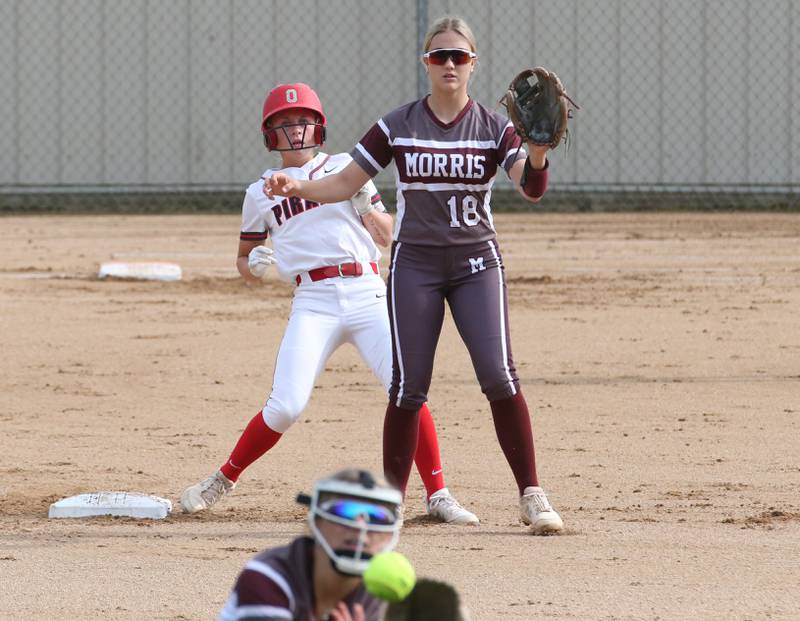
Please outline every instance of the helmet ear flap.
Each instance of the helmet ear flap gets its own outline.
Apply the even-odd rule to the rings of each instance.
[[[324,144],[326,140],[327,132],[326,127],[320,124],[316,124],[314,127],[314,142],[320,146]]]
[[[264,142],[266,148],[271,151],[277,147],[278,138],[276,130],[272,129],[268,129],[263,132],[263,136]]]

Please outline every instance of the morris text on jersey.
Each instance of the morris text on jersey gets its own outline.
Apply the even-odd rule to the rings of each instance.
[[[463,150],[457,151],[446,150],[440,151],[415,148],[401,150],[403,151],[395,157],[398,161],[401,180],[407,183],[420,182],[458,182],[464,180],[473,180],[484,183],[493,175],[496,167],[496,155],[485,151],[482,153]]]

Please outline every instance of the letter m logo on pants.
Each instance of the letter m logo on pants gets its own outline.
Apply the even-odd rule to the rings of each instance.
[[[475,274],[480,271],[484,271],[486,268],[484,265],[484,258],[482,257],[475,258],[469,257],[469,260],[471,269],[471,273]]]

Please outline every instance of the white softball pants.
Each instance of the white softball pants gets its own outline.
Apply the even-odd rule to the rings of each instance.
[[[310,399],[316,379],[335,350],[345,343],[352,343],[358,350],[360,355],[388,392],[392,373],[391,336],[386,303],[386,287],[379,275],[366,274],[355,278],[333,278],[300,286],[296,288],[289,320],[277,356],[271,392],[262,411],[266,424],[275,431],[283,433],[298,419]]]

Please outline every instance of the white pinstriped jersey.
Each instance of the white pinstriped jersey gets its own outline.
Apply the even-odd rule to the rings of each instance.
[[[351,152],[352,157],[369,175],[374,176],[394,159],[396,168],[397,210],[394,239],[413,244],[443,246],[468,244],[493,239],[495,234],[490,204],[492,189],[498,167],[502,167],[507,173],[515,162],[528,156],[521,140],[506,117],[470,99],[466,106],[452,122],[445,124],[435,117],[425,98],[400,107],[380,119],[364,136]]]
[[[330,204],[320,204],[295,197],[289,198],[280,197],[270,200],[263,194],[263,181],[259,180],[248,187],[243,204],[240,240],[257,241],[271,237],[279,274],[283,279],[291,281],[296,275],[319,267],[354,262],[378,262],[382,255],[349,200]],[[265,178],[277,172],[283,172],[296,179],[318,179],[339,171],[352,161],[346,152],[332,156],[320,153],[303,166],[280,169],[269,169],[263,174]],[[386,211],[374,184],[370,179],[368,184],[373,203],[378,211]]]

